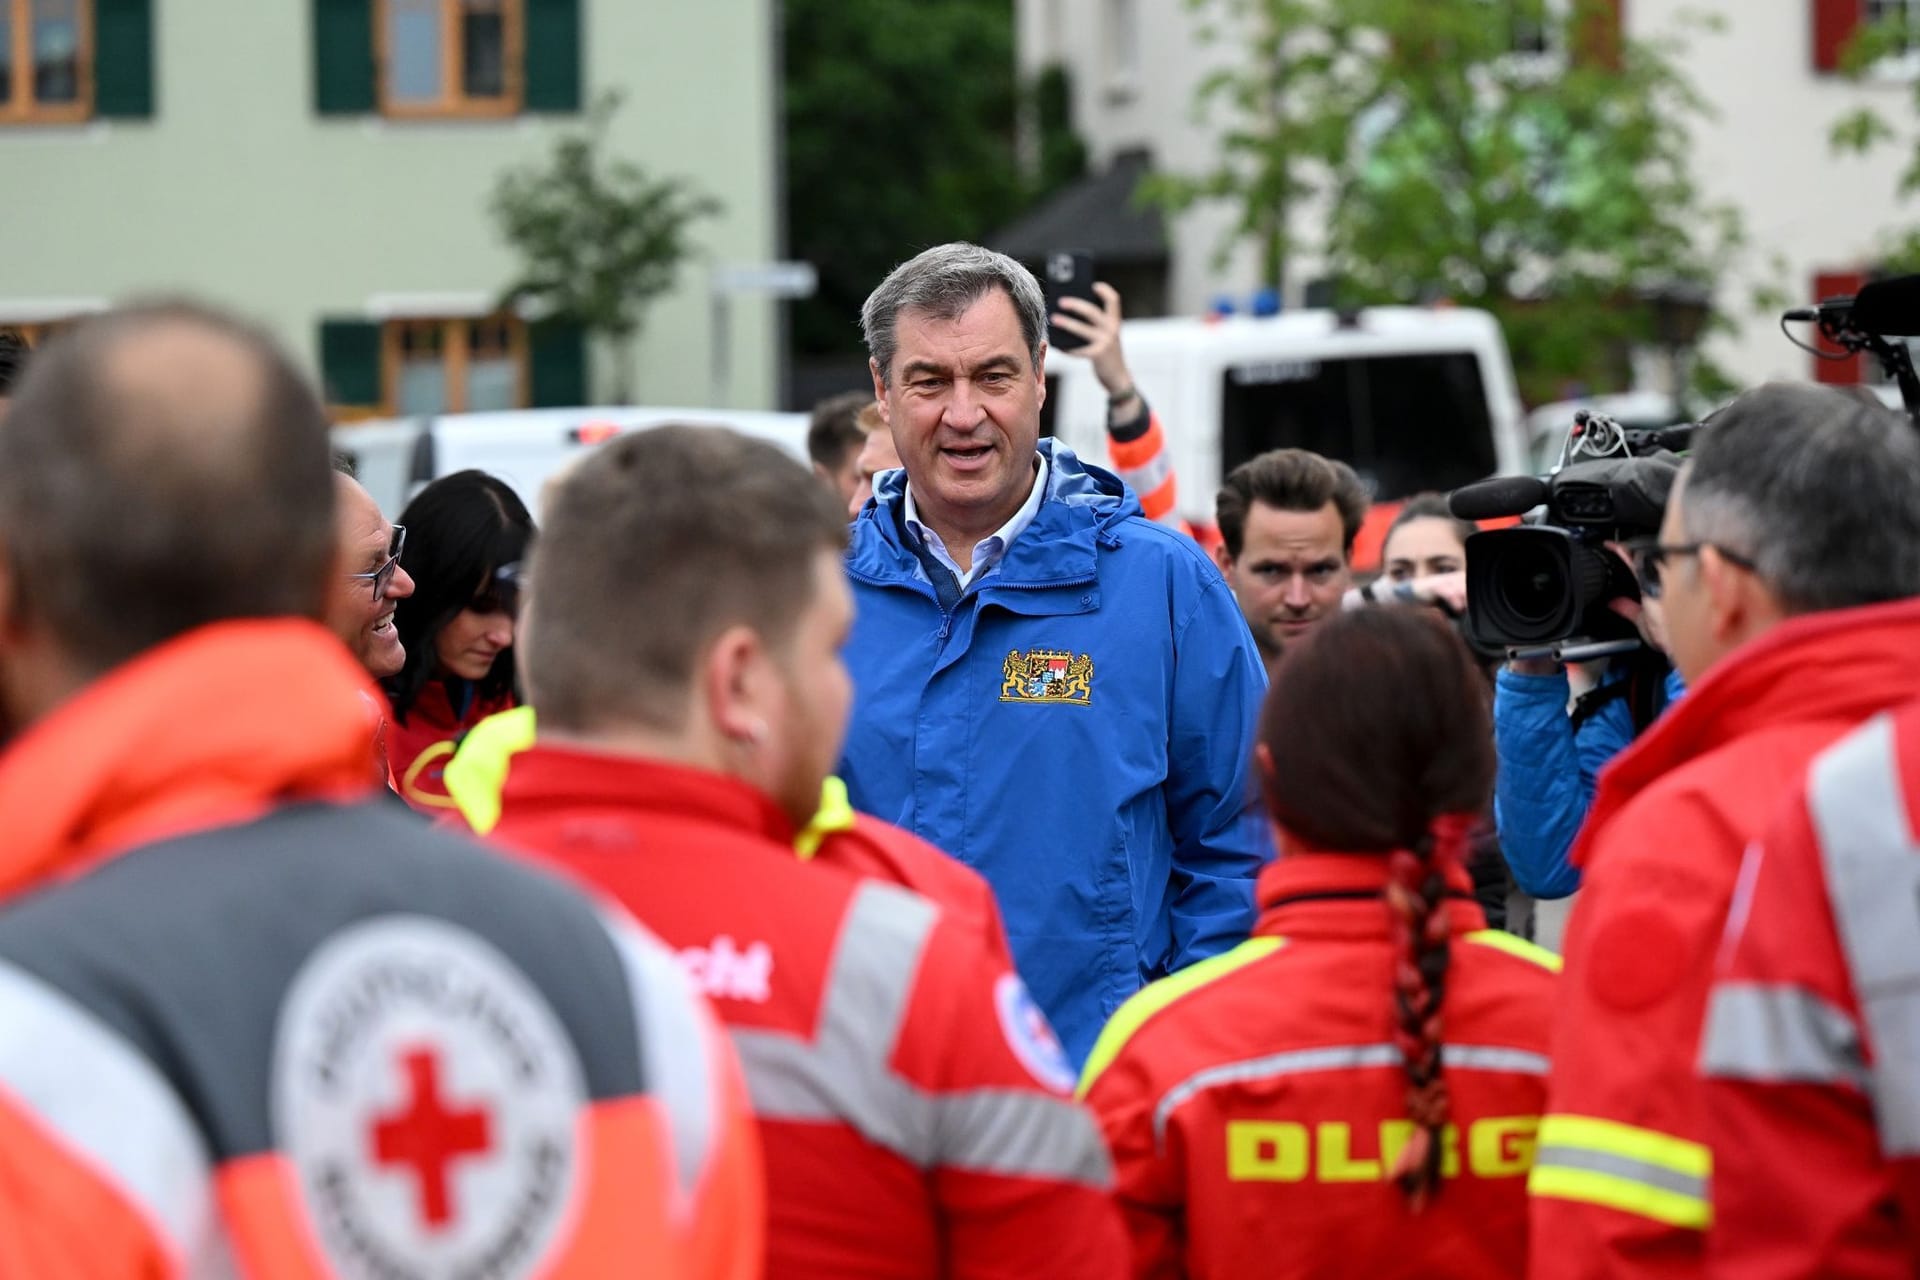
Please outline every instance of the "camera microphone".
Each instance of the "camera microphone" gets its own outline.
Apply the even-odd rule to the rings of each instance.
[[[1534,476],[1501,476],[1461,487],[1449,495],[1448,503],[1451,514],[1458,519],[1477,521],[1518,516],[1548,501],[1550,489],[1546,481]]]

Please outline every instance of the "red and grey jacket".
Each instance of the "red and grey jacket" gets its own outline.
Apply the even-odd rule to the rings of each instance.
[[[1745,848],[1758,837],[1815,756],[1877,713],[1920,697],[1920,602],[1907,601],[1792,618],[1723,660],[1601,774],[1591,809],[1571,854],[1585,881],[1566,932],[1566,974],[1553,1015],[1551,1095],[1531,1183],[1533,1238],[1555,1244],[1535,1252],[1529,1272],[1537,1280],[1698,1276],[1704,1271],[1718,1157],[1709,1140],[1697,1064],[1710,984]]]
[[[1009,963],[982,938],[978,927],[899,887],[793,857],[793,828],[764,795],[735,780],[701,770],[538,745],[514,758],[493,838],[557,864],[624,901],[673,947],[712,1000],[739,1051],[762,1136],[769,1190],[768,1274],[790,1280],[851,1276],[917,1278],[1111,1277],[1123,1266],[1125,1240],[1107,1193],[1111,1167],[1091,1117],[1070,1098],[1072,1076],[1061,1048]]]
[[[763,1207],[755,1142],[726,1040],[658,942],[565,884],[368,801],[371,734],[356,667],[334,639],[307,623],[259,622],[208,627],[119,668],[34,727],[0,761],[0,1047],[0,1276],[56,1280],[242,1273],[265,1280],[406,1274],[756,1276]],[[222,697],[234,687],[283,690],[273,701]]]
[[[1383,892],[1389,867],[1384,855],[1283,854],[1259,879],[1261,916],[1249,942],[1146,987],[1115,1014],[1088,1061],[1081,1088],[1100,1119],[1116,1163],[1116,1192],[1132,1239],[1133,1275],[1144,1280],[1287,1280],[1339,1276],[1473,1279],[1521,1276],[1527,1251],[1526,1179],[1545,1092],[1545,1023],[1553,1000],[1555,957],[1508,934],[1487,931],[1465,871],[1454,871],[1446,906],[1453,932],[1443,1003],[1443,1068],[1454,1117],[1442,1136],[1444,1182],[1433,1201],[1417,1215],[1387,1173],[1413,1133],[1392,1007],[1395,954]]]
[[[1700,1047],[1709,1142],[1714,1153],[1713,1226],[1706,1239],[1708,1275],[1744,1279],[1911,1277],[1920,1271],[1920,1000],[1920,855],[1915,816],[1920,809],[1920,704],[1875,719],[1815,759],[1804,789],[1744,859]]]

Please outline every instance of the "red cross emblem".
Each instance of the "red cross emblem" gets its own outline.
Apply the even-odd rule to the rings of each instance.
[[[403,1165],[412,1168],[418,1184],[421,1214],[430,1230],[439,1231],[453,1219],[448,1180],[449,1168],[456,1159],[486,1152],[491,1146],[489,1115],[484,1109],[450,1110],[440,1097],[439,1056],[432,1048],[417,1048],[403,1054],[402,1065],[408,1081],[408,1098],[399,1111],[377,1119],[372,1132],[375,1158],[378,1165]]]

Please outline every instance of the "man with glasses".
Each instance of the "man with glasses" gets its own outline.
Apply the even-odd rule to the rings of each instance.
[[[396,602],[413,594],[416,585],[399,563],[406,530],[388,523],[372,496],[352,476],[336,469],[336,528],[340,569],[328,599],[327,624],[375,680],[393,676],[402,669],[406,655],[394,624]]]
[[[1662,606],[1667,648],[1689,692],[1606,770],[1571,856],[1586,878],[1566,935],[1566,969],[1552,1040],[1552,1076],[1531,1179],[1534,1239],[1552,1243],[1532,1258],[1535,1278],[1701,1275],[1714,1169],[1696,1069],[1708,985],[1743,853],[1819,751],[1874,714],[1920,695],[1920,435],[1904,417],[1830,388],[1774,383],[1742,396],[1711,420],[1676,483],[1659,536],[1634,548],[1643,592]]]

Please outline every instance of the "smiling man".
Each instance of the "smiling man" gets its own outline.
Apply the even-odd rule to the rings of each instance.
[[[327,624],[376,680],[397,675],[404,665],[405,651],[393,622],[397,602],[413,594],[415,584],[399,563],[400,537],[363,486],[344,472],[335,471],[337,555],[340,569],[332,583],[327,605]]]
[[[931,249],[893,271],[862,311],[876,396],[904,469],[877,477],[873,501],[854,522],[848,563],[859,612],[846,655],[857,689],[843,772],[856,807],[911,829],[981,871],[995,888],[1019,968],[1072,1055],[1083,1060],[1106,1017],[1140,985],[1242,940],[1252,919],[1251,885],[1267,846],[1247,807],[1252,725],[1264,685],[1261,663],[1224,582],[1192,540],[1143,519],[1137,498],[1116,478],[1039,435],[1047,320],[1038,282],[1014,260],[968,244]]]
[[[1369,505],[1358,475],[1347,465],[1302,449],[1278,449],[1256,456],[1229,472],[1216,499],[1216,519],[1223,541],[1214,553],[1266,661],[1277,659],[1286,642],[1304,635],[1311,627],[1340,610],[1345,593],[1352,584],[1351,552]]]

